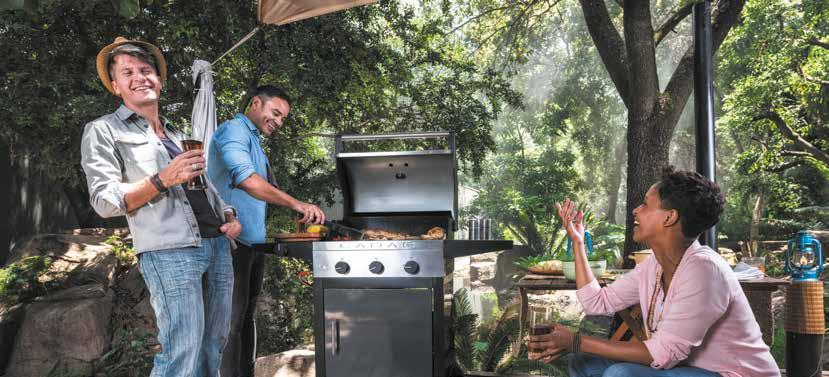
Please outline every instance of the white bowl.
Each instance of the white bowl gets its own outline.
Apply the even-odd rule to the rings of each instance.
[[[589,266],[593,274],[597,279],[605,273],[607,264],[607,260],[602,260],[598,261],[589,261]],[[571,281],[575,281],[575,261],[564,261],[562,265],[563,273],[566,279]]]

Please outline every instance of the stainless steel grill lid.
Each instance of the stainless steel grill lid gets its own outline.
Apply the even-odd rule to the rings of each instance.
[[[455,219],[457,204],[457,181],[455,165],[455,152],[453,135],[445,132],[437,133],[378,135],[367,136],[357,135],[346,135],[338,137],[336,157],[339,178],[344,197],[344,209],[346,216],[355,216],[377,214],[403,214],[437,212],[443,212]],[[343,151],[343,143],[350,141],[368,141],[389,139],[433,138],[444,137],[448,138],[449,149],[409,151],[363,152],[352,153]]]

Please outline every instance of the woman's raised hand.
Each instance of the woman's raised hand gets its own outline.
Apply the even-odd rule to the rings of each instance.
[[[566,230],[568,235],[574,243],[580,243],[584,242],[584,234],[585,230],[583,222],[583,212],[579,210],[577,211],[575,203],[568,198],[567,198],[563,204],[556,202],[556,206],[559,217],[562,221],[562,227]]]

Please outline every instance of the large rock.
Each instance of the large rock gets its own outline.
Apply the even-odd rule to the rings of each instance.
[[[53,259],[53,263],[47,275],[52,277],[64,279],[61,285],[68,287],[96,283],[112,286],[117,272],[118,261],[113,252],[112,246],[105,243],[112,234],[126,235],[126,229],[80,229],[61,234],[42,234],[34,236],[13,251],[8,260],[9,264],[31,256],[45,256]]]
[[[515,286],[521,275],[523,275],[515,263],[520,259],[528,256],[532,254],[532,249],[523,245],[516,245],[511,249],[498,253],[495,270],[495,276],[489,283],[495,290],[498,296],[499,307],[503,309],[515,298],[518,292]]]
[[[25,311],[25,304],[18,304],[13,306],[0,308],[0,371],[4,370],[13,349],[14,340],[23,319]]]
[[[16,338],[14,348],[5,377],[47,376],[53,371],[63,371],[81,375],[91,375],[93,362],[101,357],[110,344],[108,329],[114,298],[114,293],[102,284],[92,284],[68,289],[40,298],[30,305]]]
[[[255,365],[255,377],[315,377],[315,365],[314,352],[310,350],[292,350],[281,353],[258,358]]]

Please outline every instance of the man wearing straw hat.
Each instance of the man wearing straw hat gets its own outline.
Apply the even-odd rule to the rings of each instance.
[[[117,37],[115,42],[103,48],[96,57],[97,70],[104,87],[124,103],[114,112],[86,124],[82,140],[82,166],[86,175],[92,206],[101,217],[126,216],[139,262],[139,268],[150,293],[159,331],[158,336],[162,351],[156,355],[151,376],[217,376],[230,322],[233,273],[230,250],[242,227],[235,217],[235,210],[224,203],[208,180],[206,190],[186,190],[181,184],[205,173],[205,160],[201,150],[181,151],[181,141],[185,136],[159,114],[159,96],[167,75],[166,61],[158,48],[149,43]]]

